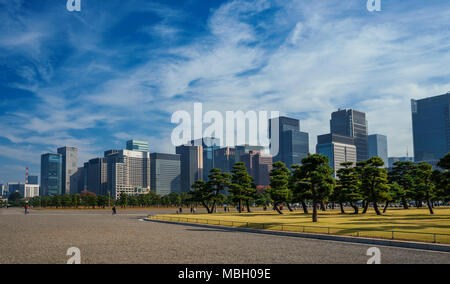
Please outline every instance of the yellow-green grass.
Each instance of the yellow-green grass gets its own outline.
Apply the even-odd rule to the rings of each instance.
[[[450,244],[450,208],[435,208],[435,215],[430,215],[428,209],[390,209],[382,216],[378,216],[370,209],[367,214],[354,215],[350,214],[340,214],[339,210],[328,211],[319,213],[319,222],[313,224],[311,214],[305,214],[299,211],[293,212],[284,211],[283,215],[272,212],[257,211],[249,213],[185,214],[181,215],[171,214],[154,216],[149,218],[183,222],[228,226],[301,232],[325,234],[344,235],[374,238],[431,242]]]

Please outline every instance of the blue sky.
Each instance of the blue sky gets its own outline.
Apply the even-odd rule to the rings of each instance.
[[[371,13],[366,10],[366,0],[327,1],[285,0],[226,1],[210,0],[145,1],[141,0],[116,1],[82,0],[82,11],[78,13],[66,11],[66,0],[0,0],[0,182],[24,181],[25,167],[30,167],[32,173],[39,174],[40,155],[45,152],[55,152],[58,146],[77,146],[80,150],[80,165],[86,160],[102,155],[104,150],[124,147],[125,141],[131,138],[148,140],[152,151],[174,152],[169,136],[175,126],[170,123],[171,114],[178,110],[191,110],[194,102],[203,102],[205,110],[272,110],[301,119],[302,130],[310,133],[312,152],[318,135],[329,132],[329,114],[338,108],[355,108],[368,113],[369,132],[388,135],[390,156],[405,155],[407,146],[412,153],[410,99],[438,95],[450,91],[450,2],[446,0],[382,0],[382,12]]]

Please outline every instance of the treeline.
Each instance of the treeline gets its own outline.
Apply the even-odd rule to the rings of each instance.
[[[359,214],[359,204],[362,204],[362,214],[366,214],[368,207],[372,205],[377,215],[382,215],[391,203],[401,203],[406,210],[412,200],[419,208],[425,201],[431,214],[434,214],[433,203],[439,201],[448,201],[450,197],[450,152],[437,164],[443,171],[434,170],[430,164],[426,163],[415,164],[411,162],[396,162],[390,174],[384,166],[383,160],[377,157],[355,164],[351,163],[342,163],[342,168],[337,171],[337,177],[333,178],[334,172],[329,165],[328,157],[316,154],[310,155],[302,160],[302,165],[294,165],[290,171],[283,162],[274,162],[270,177],[270,185],[265,194],[258,194],[253,179],[248,173],[244,163],[237,163],[230,174],[221,172],[218,168],[211,170],[208,182],[198,181],[192,186],[191,200],[203,205],[209,213],[215,213],[217,204],[224,202],[225,198],[238,205],[239,212],[242,212],[243,204],[250,213],[250,205],[254,202],[261,205],[271,204],[276,211],[281,214],[280,206],[285,205],[292,212],[291,204],[301,204],[305,214],[309,213],[308,204],[312,204],[313,216],[313,222],[317,222],[319,209],[326,210],[326,203],[340,204],[341,212],[345,214],[345,205],[351,206],[354,210],[353,214]],[[228,198],[222,193],[229,192]],[[384,209],[379,208],[384,204]]]
[[[163,206],[167,207],[176,206],[190,206],[191,202],[187,193],[174,193],[164,196],[160,196],[154,192],[150,192],[147,194],[143,194],[135,196],[130,196],[123,193],[121,194],[119,199],[115,200],[111,197],[102,195],[96,195],[94,192],[84,191],[79,194],[71,194],[57,195],[49,197],[35,197],[29,200],[30,205],[34,207],[51,208],[74,208],[87,207],[95,209],[96,208],[105,208],[111,206],[119,206],[123,208],[128,207],[135,208],[142,207]]]

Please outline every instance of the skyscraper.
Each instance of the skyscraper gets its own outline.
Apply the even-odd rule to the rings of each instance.
[[[191,191],[191,186],[198,180],[203,180],[203,160],[204,162],[203,153],[203,146],[182,145],[177,147],[176,148],[176,154],[180,155],[181,173],[181,192],[187,192]]]
[[[368,140],[368,129],[367,125],[366,114],[352,109],[347,109],[343,110],[339,110],[336,112],[332,113],[330,124],[330,129],[332,134],[337,134],[342,136],[346,136],[354,138],[354,143],[356,147],[357,153],[357,161],[363,161],[369,159]]]
[[[145,152],[149,152],[149,146],[148,142],[135,140],[131,140],[126,142],[126,150],[133,151]]]
[[[289,167],[296,164],[301,164],[301,160],[309,154],[309,134],[300,131],[300,121],[296,119],[285,117],[274,118],[269,120],[269,136],[272,140],[272,146],[276,137],[272,137],[272,135],[278,135],[279,139],[279,150],[277,155],[273,158],[273,162],[281,161]],[[278,125],[278,133],[271,133],[276,131]]]
[[[235,146],[235,163],[242,162],[241,159],[242,156],[249,153],[253,151],[257,151],[262,152],[264,149],[264,147],[260,146],[245,145]]]
[[[150,192],[150,154],[147,152],[143,152],[124,150],[120,150],[118,151],[106,151],[111,155],[106,156],[107,166],[107,190],[114,198],[118,199],[122,193],[129,195],[136,195]]]
[[[155,153],[150,154],[151,166],[151,190],[162,196],[164,196],[174,192],[178,193],[181,192],[181,172],[180,155],[167,154]]]
[[[85,179],[86,183],[86,190],[96,193],[98,195],[108,195],[107,188],[107,158],[96,158],[92,159],[84,165],[84,174],[86,175]]]
[[[57,153],[62,155],[62,192],[66,194],[70,194],[70,180],[71,176],[77,172],[78,168],[78,149],[74,147],[63,147],[57,149]]]
[[[388,158],[388,149],[387,136],[378,134],[374,134],[369,136],[368,135],[369,147],[369,158],[374,157],[379,157],[383,160],[384,164],[384,167],[388,167],[389,163]]]
[[[413,130],[414,152],[415,162],[428,162],[435,165],[436,163],[450,151],[450,91],[446,94],[419,100],[412,100],[412,124]]]
[[[196,146],[201,146],[203,150],[203,179],[206,181],[210,172],[213,168],[216,168],[215,161],[215,151],[219,150],[220,148],[220,140],[216,138],[206,137],[205,138],[191,141],[191,145]]]
[[[317,154],[320,154],[328,157],[330,165],[330,167],[334,169],[334,175],[336,176],[338,170],[342,168],[341,163],[348,162],[352,162],[355,166],[357,161],[356,155],[356,148],[354,144],[354,139],[350,137],[334,134],[327,134],[318,136],[318,143],[316,149]]]
[[[256,186],[262,186],[266,187],[270,185],[270,173],[272,169],[273,160],[271,156],[264,156],[261,152],[257,151],[250,151],[250,152],[241,156],[241,162],[245,162],[248,173],[253,177]]]
[[[63,160],[61,154],[53,154],[49,153],[41,155],[41,179],[40,196],[50,196],[59,195],[63,194],[62,185],[62,166]]]
[[[236,149],[231,147],[226,147],[219,149],[214,152],[215,158],[215,167],[221,169],[222,172],[231,173],[233,167],[236,162]]]

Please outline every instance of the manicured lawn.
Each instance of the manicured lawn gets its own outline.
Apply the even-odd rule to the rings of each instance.
[[[319,222],[314,224],[311,220],[311,215],[303,214],[301,210],[292,213],[285,210],[283,216],[271,211],[264,212],[262,211],[256,211],[252,213],[219,213],[211,215],[205,214],[161,215],[156,218],[163,219],[172,219],[175,221],[210,224],[229,226],[291,231],[358,236],[363,237],[371,237],[392,239],[392,231],[395,231],[394,235],[394,239],[434,242],[435,238],[434,234],[448,234],[448,236],[436,235],[436,242],[441,243],[450,244],[450,208],[435,208],[435,215],[430,215],[426,208],[405,210],[396,208],[390,209],[382,216],[378,216],[371,210],[366,214],[361,214],[357,215],[347,214],[343,215],[337,210],[322,212],[319,213]]]

